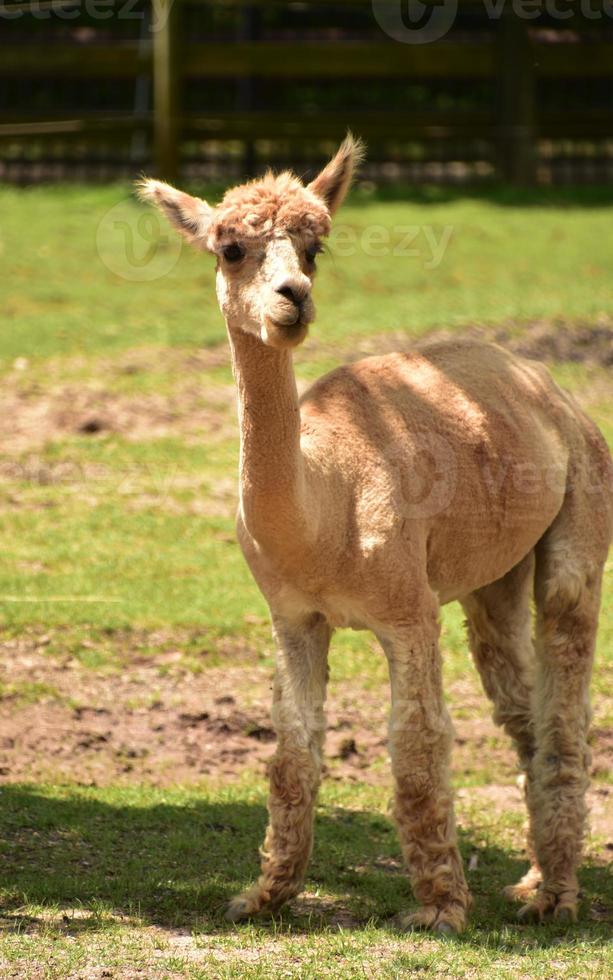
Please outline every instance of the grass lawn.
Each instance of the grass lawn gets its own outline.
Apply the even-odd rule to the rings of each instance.
[[[254,877],[265,820],[265,759],[273,752],[267,711],[273,658],[264,602],[251,581],[234,538],[237,438],[232,382],[209,258],[179,249],[171,234],[120,188],[0,189],[0,310],[0,868],[0,976],[20,978],[329,977],[604,977],[613,971],[611,948],[612,875],[613,573],[607,570],[594,690],[592,821],[582,878],[581,917],[576,927],[518,925],[499,891],[524,871],[522,813],[509,744],[492,723],[467,655],[460,614],[454,605],[443,610],[443,642],[449,706],[457,729],[454,768],[460,836],[475,904],[468,931],[456,941],[401,933],[394,917],[413,906],[388,808],[391,787],[385,749],[387,682],[384,660],[366,634],[338,633],[332,650],[328,770],[317,815],[316,844],[304,894],[276,919],[233,928],[222,920],[225,902]],[[574,392],[613,443],[613,237],[613,194],[374,194],[360,188],[342,212],[327,254],[320,257],[316,291],[318,318],[295,363],[302,384],[343,360],[403,343],[432,331],[480,331],[546,359],[559,381]]]

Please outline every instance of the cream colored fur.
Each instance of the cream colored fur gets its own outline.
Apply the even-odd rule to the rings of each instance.
[[[568,395],[559,389],[542,366],[522,360],[496,346],[457,339],[409,353],[368,358],[325,375],[298,401],[290,349],[303,340],[314,314],[311,296],[315,251],[348,187],[361,148],[350,136],[322,173],[307,187],[291,174],[272,175],[230,191],[216,208],[156,181],[144,181],[141,190],[192,244],[217,255],[217,295],[226,320],[237,386],[241,442],[238,538],[250,568],[269,605],[278,649],[273,710],[279,745],[270,767],[269,821],[259,882],[229,906],[233,920],[277,907],[300,890],[312,845],[313,809],[321,773],[328,644],[334,627],[372,629],[388,656],[392,697],[390,745],[396,788],[395,816],[419,909],[406,922],[443,931],[461,931],[471,902],[457,846],[449,772],[452,729],[443,699],[439,645],[439,604],[459,599],[466,612],[472,653],[497,720],[514,740],[525,777],[533,868],[508,894],[528,899],[521,916],[575,916],[588,763],[589,681],[597,622],[601,578],[613,525],[613,466],[603,438]],[[536,650],[531,637],[530,599],[534,591],[537,605]]]

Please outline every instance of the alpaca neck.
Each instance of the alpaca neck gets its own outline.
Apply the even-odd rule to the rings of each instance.
[[[304,524],[304,462],[300,447],[300,413],[291,353],[286,349],[279,350],[269,347],[252,335],[228,325],[234,374],[238,391],[238,409],[240,433],[240,498],[242,519],[250,535],[262,545],[287,544],[289,538],[295,541]]]

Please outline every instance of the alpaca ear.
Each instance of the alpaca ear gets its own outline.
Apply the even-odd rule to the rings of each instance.
[[[354,173],[364,156],[365,148],[361,140],[355,138],[349,131],[346,137],[336,154],[313,181],[307,185],[308,189],[322,200],[326,205],[331,215],[335,213],[341,204],[351,183]]]
[[[147,178],[143,178],[136,183],[136,194],[143,201],[153,203],[166,217],[170,223],[189,243],[202,248],[206,247],[206,238],[211,221],[213,210],[204,200],[189,195],[176,189],[164,182]]]

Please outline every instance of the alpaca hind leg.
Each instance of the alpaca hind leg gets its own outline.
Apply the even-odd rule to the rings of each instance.
[[[276,619],[274,626],[278,649],[273,701],[273,719],[278,739],[277,749],[269,765],[270,788],[268,806],[269,822],[262,851],[261,875],[254,886],[232,900],[226,916],[233,921],[276,909],[300,891],[312,847],[314,806],[320,780],[325,724],[324,707],[328,668],[326,664],[331,630],[323,618],[317,615],[299,625]]]
[[[457,845],[449,767],[453,731],[443,698],[437,624],[431,635],[419,636],[412,631],[380,638],[388,657],[392,694],[389,740],[396,791],[394,812],[402,848],[415,896],[421,907],[403,923],[410,928],[427,928],[442,932],[460,932],[465,926],[466,914],[471,902]]]
[[[534,580],[534,553],[532,552],[501,579],[472,593],[462,603],[466,615],[470,650],[486,693],[493,703],[494,722],[503,727],[514,743],[523,775],[522,781],[529,818],[527,849],[531,867],[518,883],[504,888],[506,898],[526,900],[536,889],[541,877],[534,851],[531,811],[534,753],[535,749],[532,710],[532,696],[535,656],[532,634],[531,600]]]
[[[608,546],[606,527],[580,508],[583,502],[577,494],[570,494],[559,516],[537,547],[535,590],[537,609],[537,669],[535,687],[535,742],[533,801],[535,848],[543,879],[536,896],[519,913],[521,919],[541,919],[549,915],[570,921],[576,918],[578,893],[577,870],[580,859],[586,816],[585,794],[587,789],[590,754],[587,741],[590,716],[589,687],[597,627],[602,573]]]

